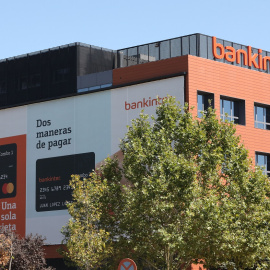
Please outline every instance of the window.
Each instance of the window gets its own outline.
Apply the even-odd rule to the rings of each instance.
[[[214,104],[214,96],[213,94],[204,92],[198,91],[197,98],[197,116],[201,119],[207,110],[209,106],[213,106]]]
[[[0,94],[3,94],[7,92],[7,86],[6,81],[0,81]]]
[[[256,153],[256,165],[261,167],[262,170],[264,174],[270,176],[270,155],[264,154],[262,154]]]
[[[255,105],[254,108],[254,118],[255,124],[254,122],[255,128],[266,129],[270,130],[270,108],[259,106]]]
[[[234,123],[244,125],[245,123],[245,103],[243,100],[231,99],[225,97],[221,97],[220,100],[220,116],[223,121],[227,120]]]
[[[19,78],[19,90],[26,90],[28,87],[28,80],[27,76],[21,76],[23,77]]]
[[[40,84],[41,78],[40,74],[36,73],[37,74],[31,74],[29,79],[28,88],[31,88],[40,87]]]
[[[60,68],[54,71],[54,82],[63,82],[67,80],[69,76],[70,70],[69,68]]]

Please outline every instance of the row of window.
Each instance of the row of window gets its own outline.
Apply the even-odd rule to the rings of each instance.
[[[224,121],[226,120],[231,121],[237,124],[245,124],[245,104],[243,100],[225,97],[221,95],[220,100],[220,118]],[[265,129],[270,130],[270,107],[255,104],[254,107],[254,124],[256,128]],[[209,106],[214,106],[214,94],[198,91],[197,98],[198,117],[202,118]],[[268,175],[270,178],[270,154],[256,153],[255,157],[255,161],[256,165],[261,167],[264,174]]]
[[[243,100],[221,96],[220,99],[220,117],[223,121],[227,120],[241,125],[245,125],[245,101]],[[265,129],[270,130],[270,107],[262,105],[256,104],[254,106],[254,124],[255,128]],[[198,110],[197,114],[199,118],[201,118],[209,106],[214,106],[214,94],[198,91],[197,98],[197,106]]]
[[[41,76],[40,72],[35,74],[31,74],[28,76],[22,76],[17,80],[18,84],[18,90],[24,90],[41,86]],[[70,75],[70,69],[68,68],[61,68],[54,70],[52,74],[52,82],[55,83],[59,83],[67,81]],[[7,92],[7,81],[5,80],[0,80],[0,94],[8,93]]]

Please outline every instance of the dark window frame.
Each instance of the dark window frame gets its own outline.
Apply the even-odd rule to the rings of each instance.
[[[267,105],[258,103],[254,103],[254,127],[259,129],[270,130],[270,105]],[[258,118],[258,108],[264,109],[263,110],[263,121],[259,121]]]
[[[7,81],[5,80],[1,80],[0,83],[0,94],[6,94],[7,92]]]
[[[270,154],[268,153],[259,152],[255,152],[255,162],[256,166],[257,166],[261,167],[261,168],[263,172],[263,174],[268,175],[266,176],[270,177]],[[259,165],[258,162],[259,156],[261,156],[264,160],[264,165],[262,166]]]
[[[30,74],[28,82],[28,88],[33,88],[40,87],[41,85],[41,74],[39,73],[32,73],[34,74]]]
[[[231,121],[236,124],[243,125],[245,125],[245,100],[240,99],[226,96],[220,96],[220,119],[223,121],[227,120]],[[224,111],[225,107],[224,103],[226,102],[230,102],[230,113],[226,114],[228,113]]]
[[[208,108],[210,107],[214,108],[214,93],[198,90],[197,93],[197,117],[202,118],[203,114],[205,114]],[[202,102],[203,103],[199,104],[199,99],[200,95],[202,98]],[[211,100],[211,101],[209,104],[209,100]]]
[[[53,83],[60,83],[67,82],[69,77],[71,73],[71,69],[68,65],[67,67],[58,68],[53,71]]]
[[[18,91],[26,91],[28,88],[28,77],[27,75],[23,75],[19,77],[18,80]]]

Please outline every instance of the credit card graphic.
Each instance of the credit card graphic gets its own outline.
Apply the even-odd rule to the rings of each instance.
[[[95,154],[91,152],[86,153],[71,155],[40,159],[36,161],[36,212],[51,211],[67,209],[66,202],[71,201],[72,199],[72,191],[69,185],[69,183],[72,174],[77,174],[84,178],[88,178],[93,169],[95,169]]]
[[[1,145],[0,146],[0,199],[7,198],[11,198],[16,196],[17,176],[17,146],[14,142],[13,144]]]

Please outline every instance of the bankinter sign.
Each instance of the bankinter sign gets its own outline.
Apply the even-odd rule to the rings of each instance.
[[[247,51],[240,49],[236,50],[236,49],[230,46],[224,46],[216,41],[216,37],[212,37],[212,44],[213,56],[217,59],[221,59],[225,58],[228,62],[235,62],[240,65],[241,60],[241,56],[243,60],[243,64],[247,66],[256,68],[258,69],[267,70],[267,65],[270,61],[270,56],[264,56],[264,57],[261,55],[262,51],[261,49],[258,49],[258,53],[252,53],[252,48],[251,46],[247,46]]]

